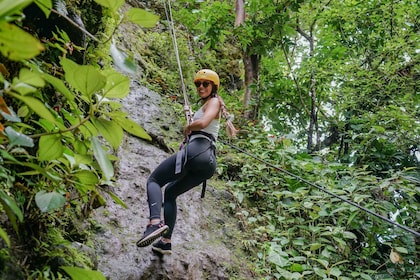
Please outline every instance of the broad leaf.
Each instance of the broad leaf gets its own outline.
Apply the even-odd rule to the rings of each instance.
[[[92,66],[88,65],[84,65],[82,66],[68,59],[62,59],[61,63],[65,72],[65,79],[71,86],[79,91],[88,98],[89,102],[92,96],[92,95],[100,90],[105,86],[106,82],[106,77],[101,74],[99,70]]]
[[[154,27],[159,19],[159,16],[153,14],[142,9],[138,8],[130,8],[126,13],[126,17],[132,22],[146,28],[150,28]]]
[[[63,195],[56,192],[47,192],[44,190],[38,192],[35,196],[35,200],[36,204],[41,211],[42,212],[47,213],[45,212],[50,212],[59,208],[63,207],[65,204],[65,199]]]
[[[53,9],[52,1],[50,0],[35,0],[35,4],[41,9],[47,18],[48,18],[51,12],[52,7]]]
[[[30,69],[24,68],[23,68],[20,70],[19,77],[19,81],[35,87],[43,87],[45,86],[45,82],[39,74],[29,70]]]
[[[23,102],[37,114],[41,117],[44,118],[53,123],[56,123],[55,117],[53,115],[41,101],[33,97],[29,96],[24,96],[12,93],[8,93]]]
[[[17,61],[21,61],[26,59],[30,59],[36,56],[41,53],[44,49],[43,45],[36,39],[28,33],[24,31],[15,25],[4,22],[0,22],[0,51],[3,55],[11,60]]]
[[[3,0],[1,1],[0,2],[0,21],[5,21],[7,16],[8,17],[9,17],[15,14],[20,12],[20,11],[31,3],[32,3],[32,0]]]
[[[104,93],[103,95],[108,98],[123,98],[127,96],[129,92],[130,88],[130,82],[129,78],[113,70],[111,71],[103,71],[107,78],[107,82],[106,85],[104,89]]]
[[[97,176],[92,172],[88,170],[80,170],[73,174],[82,184],[89,186],[95,186],[98,182],[99,181]]]
[[[52,134],[54,135],[46,135],[41,137],[39,141],[38,155],[38,159],[41,161],[48,161],[57,159],[62,156],[64,149],[64,147],[61,142],[61,138],[60,135]]]
[[[152,141],[151,137],[147,133],[141,126],[132,120],[122,116],[117,116],[113,117],[113,119],[116,123],[122,127],[125,131],[133,135],[149,141]]]
[[[115,122],[107,120],[100,118],[94,118],[92,120],[95,126],[98,130],[101,135],[110,143],[113,148],[118,148],[123,138],[123,130],[119,124]]]
[[[95,158],[97,161],[107,181],[109,181],[114,175],[114,169],[112,164],[110,160],[108,159],[107,154],[96,137],[91,137],[92,146]]]
[[[87,269],[76,267],[64,266],[59,267],[64,270],[73,280],[104,280],[106,279],[102,273],[98,271],[95,271]]]
[[[94,0],[94,1],[102,6],[109,8],[114,12],[117,12],[120,7],[124,4],[124,0]]]

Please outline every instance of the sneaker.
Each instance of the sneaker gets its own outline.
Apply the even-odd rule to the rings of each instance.
[[[155,225],[149,224],[146,229],[143,235],[143,237],[135,244],[139,247],[144,247],[149,245],[167,231],[169,227],[166,225],[161,221],[160,223]]]
[[[161,254],[171,254],[171,244],[170,242],[166,243],[161,240],[159,240],[159,241],[154,244],[153,243],[152,250],[155,252],[157,252]]]

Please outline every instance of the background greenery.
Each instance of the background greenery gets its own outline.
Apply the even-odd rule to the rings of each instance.
[[[232,142],[239,151],[223,140],[219,145],[219,179],[223,179],[235,198],[230,207],[244,230],[243,243],[260,279],[415,279],[419,278],[420,238],[358,209],[299,180],[298,176],[323,188],[419,232],[420,178],[419,152],[420,118],[418,21],[419,7],[414,1],[268,1],[245,1],[246,22],[235,28],[235,1],[193,1],[181,0],[171,3],[185,81],[190,81],[198,68],[211,68],[219,73],[223,87],[221,92],[241,131],[238,138]],[[138,63],[143,69],[140,79],[161,95],[182,102],[182,92],[163,2],[149,5],[150,11],[161,16],[160,20],[135,9],[121,19],[119,9],[124,1],[77,1],[88,19],[101,25],[88,45],[85,60],[79,61],[69,53],[69,39],[61,32],[55,42],[42,42],[21,29],[21,10],[32,1],[3,1],[0,5],[0,39],[2,44],[1,93],[1,177],[0,202],[9,222],[0,228],[0,236],[5,244],[1,251],[3,269],[13,269],[5,264],[20,254],[11,253],[11,244],[34,237],[22,250],[37,249],[28,255],[32,262],[18,269],[19,273],[39,279],[77,275],[77,266],[92,267],[89,262],[50,245],[84,238],[74,221],[88,219],[90,208],[103,203],[104,186],[113,183],[112,151],[119,145],[124,131],[148,139],[148,135],[119,111],[118,99],[128,93],[128,78],[111,69],[107,49],[112,46],[110,39],[114,29],[122,20],[130,20],[148,28],[135,45],[145,53],[138,61],[128,59],[120,63],[129,71]],[[247,58],[253,58],[254,79],[248,80]],[[48,1],[36,1],[48,15],[53,5]],[[88,16],[94,4],[102,8],[99,17]],[[61,267],[53,262],[58,256],[66,260]],[[18,44],[10,38],[19,33]],[[194,92],[192,85],[187,84],[189,94]],[[99,60],[106,62],[103,68],[98,64]],[[258,160],[245,154],[258,155]],[[287,170],[295,177],[280,171]],[[18,233],[15,241],[10,238]]]

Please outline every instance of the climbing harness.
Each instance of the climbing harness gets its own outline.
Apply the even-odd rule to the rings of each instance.
[[[284,169],[272,164],[271,163],[256,156],[230,143],[220,140],[218,141],[223,144],[227,145],[236,150],[263,163],[268,166],[274,169],[293,177],[298,180],[318,189],[323,192],[353,206],[378,218],[386,222],[402,229],[413,234],[418,237],[420,237],[420,233],[408,227],[395,222],[388,218],[387,218],[352,201],[335,194],[316,184],[307,180]]]

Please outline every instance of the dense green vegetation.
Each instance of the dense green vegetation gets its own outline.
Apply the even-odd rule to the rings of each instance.
[[[250,0],[244,2],[246,15],[243,22],[235,27],[235,1],[204,1],[180,0],[173,3],[173,13],[185,81],[190,79],[197,69],[207,67],[220,73],[223,87],[221,92],[241,131],[233,146],[220,138],[218,175],[236,198],[231,204],[232,214],[238,217],[243,228],[243,245],[255,267],[258,279],[415,279],[419,277],[420,237],[361,210],[341,199],[347,199],[419,233],[420,179],[420,122],[419,65],[420,57],[418,41],[420,7],[411,1],[289,1]],[[0,71],[0,164],[0,209],[9,219],[0,229],[0,267],[3,271],[16,269],[6,264],[17,256],[9,251],[13,244],[26,244],[19,249],[31,259],[16,271],[31,279],[77,278],[78,273],[88,273],[99,280],[101,276],[92,271],[80,271],[76,266],[91,267],[90,262],[72,251],[68,240],[84,241],[84,234],[77,222],[88,218],[90,208],[103,204],[103,194],[114,181],[112,152],[120,144],[124,131],[147,139],[148,135],[122,112],[118,101],[128,93],[128,78],[111,69],[105,50],[111,46],[110,35],[121,20],[117,11],[124,1],[78,1],[87,18],[101,28],[89,41],[85,59],[81,60],[65,32],[57,30],[54,41],[40,41],[35,32],[31,34],[20,29],[23,8],[34,1],[7,1],[0,2],[0,40],[2,61]],[[162,1],[152,7],[161,17],[157,30],[150,29],[139,38],[138,48],[144,50],[142,80],[152,89],[167,97],[182,96],[177,66]],[[147,27],[155,26],[157,18],[140,9],[131,9],[123,18]],[[35,1],[47,16],[51,15],[52,4],[49,0]],[[133,67],[132,61],[115,61],[129,70]],[[91,10],[94,4],[103,12],[95,18]],[[332,196],[321,189],[334,193],[341,198]],[[188,92],[195,90],[188,84]]]

